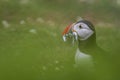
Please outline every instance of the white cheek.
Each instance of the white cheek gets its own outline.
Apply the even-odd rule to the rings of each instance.
[[[85,40],[89,38],[94,32],[92,30],[88,29],[81,29],[78,31],[77,32],[80,38],[80,40]]]

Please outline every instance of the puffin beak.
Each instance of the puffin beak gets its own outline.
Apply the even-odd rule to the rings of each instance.
[[[66,42],[67,41],[67,37],[69,37],[73,34],[71,34],[71,29],[73,24],[71,24],[67,26],[64,30],[62,34],[63,36],[63,41]]]
[[[73,27],[75,23],[69,25],[64,29],[63,34],[63,41],[66,42],[68,38],[71,38],[72,40],[73,45],[74,44],[76,40],[77,41],[78,40],[78,36],[76,31],[72,29],[74,28]]]

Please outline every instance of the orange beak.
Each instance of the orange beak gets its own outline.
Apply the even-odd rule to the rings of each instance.
[[[63,35],[67,34],[70,30],[71,29],[73,24],[71,24],[67,26],[64,30],[62,34]]]

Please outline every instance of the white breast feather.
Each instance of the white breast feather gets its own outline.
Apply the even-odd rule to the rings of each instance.
[[[89,68],[93,68],[94,64],[93,63],[92,57],[91,56],[81,52],[78,48],[75,56],[75,65],[78,67]]]

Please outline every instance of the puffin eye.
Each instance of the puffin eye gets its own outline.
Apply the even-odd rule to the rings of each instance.
[[[82,28],[81,24],[79,27],[80,28]]]

